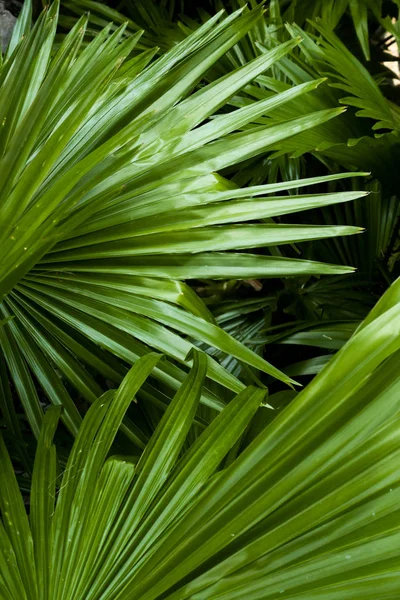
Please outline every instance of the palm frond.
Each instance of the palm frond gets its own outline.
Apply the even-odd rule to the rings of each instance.
[[[396,281],[345,345],[314,380],[270,421],[253,433],[248,428],[252,417],[265,399],[265,391],[250,387],[240,393],[180,457],[181,451],[199,402],[207,368],[206,356],[195,352],[192,368],[138,461],[124,456],[108,456],[126,408],[161,357],[151,352],[128,372],[118,391],[107,392],[94,403],[83,421],[61,481],[57,482],[56,457],[52,439],[60,413],[55,406],[46,413],[35,462],[31,496],[31,513],[28,519],[4,443],[0,443],[0,458],[3,476],[0,489],[0,502],[3,518],[0,546],[2,563],[0,597],[5,600],[51,598],[55,600],[141,599],[145,600],[199,598],[207,599],[310,598],[322,599],[357,598],[391,600],[398,590],[399,518],[399,422],[400,280]],[[249,442],[217,471],[221,462],[247,429]]]
[[[294,3],[287,0],[278,3],[282,6],[284,19],[291,22],[294,21],[301,25],[318,17],[325,22],[328,28],[332,31],[337,28],[344,15],[348,15],[352,20],[354,29],[366,60],[370,60],[370,47],[369,20],[372,15],[376,20],[380,18],[382,9],[382,0],[318,0],[315,2],[309,2],[309,0],[298,0]]]
[[[119,383],[128,367],[153,348],[170,357],[156,368],[153,375],[171,390],[177,390],[186,373],[185,357],[194,344],[186,338],[202,341],[289,384],[294,381],[216,326],[204,305],[182,280],[197,278],[287,277],[304,273],[332,274],[350,272],[352,268],[261,254],[231,252],[360,232],[359,227],[314,227],[246,222],[322,205],[353,200],[364,192],[285,198],[269,196],[286,185],[241,190],[215,172],[261,153],[277,142],[336,117],[342,109],[316,111],[276,125],[240,131],[254,118],[314,89],[315,82],[209,120],[236,92],[287,54],[298,42],[290,41],[191,94],[206,71],[251,29],[261,16],[261,11],[237,12],[222,20],[219,13],[147,68],[151,53],[131,56],[141,35],[124,37],[124,25],[111,34],[108,27],[80,52],[87,19],[82,16],[54,55],[53,44],[57,21],[57,3],[43,12],[30,33],[25,32],[31,7],[27,2],[12,42],[15,48],[1,70],[0,137],[2,180],[0,184],[1,246],[0,281],[2,301],[0,318],[10,319],[2,331],[2,353],[33,430],[38,435],[44,413],[36,389],[38,383],[52,405],[63,405],[62,419],[73,434],[77,434],[82,418],[65,385],[72,385],[86,402],[92,402],[104,388],[102,376]],[[221,387],[237,393],[245,386],[210,356],[207,376]],[[141,448],[147,439],[132,421],[124,422],[124,432]],[[220,410],[224,402],[205,388],[201,402]]]

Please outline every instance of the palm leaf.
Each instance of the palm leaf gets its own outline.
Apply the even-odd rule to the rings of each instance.
[[[82,423],[54,502],[55,449],[51,441],[60,412],[56,407],[46,413],[35,463],[31,515],[28,520],[9,458],[2,442],[0,452],[3,475],[0,496],[4,526],[1,530],[1,598],[12,600],[22,598],[62,600],[136,598],[144,600],[198,598],[310,598],[335,600],[341,598],[392,599],[397,592],[399,477],[398,473],[400,309],[400,279],[395,282],[346,344],[315,379],[287,407],[249,439],[250,443],[220,471],[216,471],[222,459],[240,438],[266,394],[251,387],[240,393],[217,417],[186,452],[179,456],[199,401],[207,367],[206,356],[195,353],[192,370],[163,417],[139,461],[120,456],[107,456],[129,403],[160,357],[150,353],[132,368],[116,393],[110,391],[95,402]]]
[[[372,14],[375,18],[380,18],[382,7],[382,0],[317,0],[317,2],[310,2],[307,0],[299,0],[295,2],[290,2],[284,0],[278,3],[287,10],[283,13],[284,20],[295,21],[301,25],[309,19],[321,18],[332,32],[337,27],[344,14],[348,13],[353,22],[354,29],[366,60],[370,60],[369,33],[369,18]]]
[[[290,41],[190,95],[207,70],[250,30],[260,17],[261,11],[237,12],[221,20],[220,13],[145,69],[152,53],[134,54],[140,35],[124,37],[124,25],[112,32],[107,28],[82,50],[86,18],[80,19],[54,54],[53,44],[57,20],[57,3],[43,12],[31,32],[19,39],[28,22],[30,6],[27,2],[12,42],[16,48],[2,66],[0,111],[3,178],[0,185],[1,244],[0,285],[2,299],[1,318],[9,319],[3,329],[2,353],[36,436],[44,416],[36,390],[41,387],[50,403],[63,406],[62,418],[73,435],[78,431],[82,417],[68,392],[66,382],[77,390],[81,398],[90,403],[104,390],[103,373],[119,383],[129,366],[154,347],[170,359],[159,364],[153,375],[172,391],[178,389],[186,374],[185,357],[194,344],[186,338],[203,341],[289,384],[293,380],[218,328],[204,305],[182,280],[203,277],[285,277],[303,273],[333,274],[352,271],[347,267],[262,255],[234,253],[225,251],[274,246],[300,240],[358,233],[358,227],[318,227],[245,224],[263,215],[274,215],[332,203],[351,201],[361,193],[286,198],[285,202],[267,195],[286,187],[263,186],[243,191],[214,172],[263,152],[274,143],[334,118],[342,109],[316,111],[274,126],[241,131],[253,118],[315,88],[317,81],[209,121],[236,92],[291,51],[298,41]],[[210,356],[207,375],[222,388],[238,393],[244,385]],[[143,448],[147,436],[128,419],[122,425],[130,440]],[[205,387],[201,402],[220,410],[225,402]]]

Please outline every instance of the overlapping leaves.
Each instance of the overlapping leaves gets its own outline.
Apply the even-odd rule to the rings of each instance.
[[[241,189],[215,172],[264,151],[273,144],[335,117],[342,109],[317,111],[276,125],[246,129],[247,124],[261,115],[313,90],[321,81],[313,81],[244,108],[209,119],[236,92],[290,52],[298,41],[289,41],[191,94],[207,70],[248,32],[260,17],[261,11],[237,12],[223,19],[220,13],[149,66],[155,51],[136,52],[141,32],[126,38],[124,24],[113,32],[107,27],[82,49],[87,17],[82,17],[55,52],[53,42],[57,24],[57,3],[45,10],[30,31],[30,3],[26,2],[0,74],[0,141],[2,178],[0,184],[0,287],[2,300],[0,318],[8,321],[0,330],[2,355],[33,431],[38,436],[43,417],[41,389],[51,403],[63,406],[62,418],[72,434],[78,431],[82,417],[67,389],[71,384],[81,399],[91,403],[104,389],[104,378],[119,383],[129,367],[152,348],[168,356],[152,373],[169,394],[178,389],[186,374],[185,357],[197,339],[283,381],[292,380],[216,326],[206,307],[185,283],[184,279],[269,277],[348,272],[350,268],[263,254],[235,253],[230,251],[357,233],[358,227],[322,227],[259,223],[259,219],[350,200],[363,194],[356,192],[327,195],[273,196],[289,186],[282,184]],[[206,375],[224,389],[237,393],[245,386],[210,356]],[[122,428],[134,443],[143,448],[148,437],[128,419]],[[220,410],[224,402],[205,386],[201,402]],[[160,404],[159,394],[151,381],[146,389],[147,397]],[[317,179],[292,183],[296,188],[321,181]],[[16,424],[9,418],[7,425],[12,432]]]
[[[39,441],[31,494],[31,512],[28,518],[5,447],[0,443],[0,459],[3,475],[0,490],[0,504],[5,525],[0,529],[1,599],[8,600],[26,599],[83,600],[223,599],[314,598],[320,600],[354,598],[392,600],[398,591],[399,531],[399,424],[400,280],[396,281],[333,360],[294,401],[252,439],[242,435],[265,399],[264,391],[250,387],[239,394],[184,453],[180,454],[199,401],[207,367],[206,355],[195,354],[192,370],[177,393],[138,462],[125,457],[107,456],[128,405],[161,357],[151,352],[131,369],[117,392],[110,391],[98,399],[86,415],[61,480],[57,480],[56,450],[51,442],[60,412],[56,407],[47,412]],[[238,443],[242,450],[221,470],[217,470],[228,450]]]

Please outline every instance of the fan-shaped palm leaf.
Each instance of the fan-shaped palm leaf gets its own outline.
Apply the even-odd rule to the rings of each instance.
[[[339,115],[340,109],[316,112],[272,127],[234,133],[259,115],[315,88],[314,82],[207,122],[208,118],[242,87],[290,51],[298,43],[292,40],[189,96],[205,72],[254,25],[261,13],[257,11],[242,15],[240,11],[222,20],[219,14],[147,68],[152,52],[131,56],[140,34],[123,39],[124,25],[111,35],[108,27],[79,53],[87,19],[81,18],[54,55],[53,42],[57,21],[57,3],[46,9],[30,32],[30,3],[26,4],[1,71],[0,138],[2,179],[0,183],[1,255],[0,269],[1,317],[9,320],[0,330],[2,353],[34,433],[38,435],[44,414],[36,388],[38,383],[51,403],[64,406],[63,419],[71,432],[76,433],[82,418],[63,383],[68,380],[85,400],[91,402],[102,392],[102,384],[93,371],[119,383],[128,366],[153,347],[172,359],[159,364],[153,375],[170,389],[176,390],[185,376],[185,356],[193,345],[186,337],[205,342],[288,383],[288,377],[217,327],[205,306],[182,280],[196,278],[233,278],[290,276],[300,273],[344,273],[350,268],[270,256],[224,252],[355,233],[357,227],[318,227],[246,223],[260,218],[353,199],[361,193],[280,198],[270,194],[285,188],[285,184],[242,190],[214,173],[220,169],[261,152],[281,140]],[[207,377],[235,393],[244,385],[210,357]],[[147,440],[138,427],[127,420],[123,430],[141,448]],[[201,401],[221,410],[222,401],[205,388]]]
[[[324,370],[223,470],[217,471],[222,458],[240,437],[266,393],[253,387],[241,392],[219,415],[183,456],[179,456],[194,415],[207,368],[205,355],[196,355],[193,366],[138,462],[122,456],[106,458],[129,403],[160,358],[151,352],[133,367],[116,393],[110,391],[97,400],[84,419],[59,487],[57,481],[56,451],[51,441],[58,421],[58,408],[51,409],[46,415],[35,463],[29,519],[26,512],[4,444],[0,444],[2,475],[0,502],[4,523],[0,530],[1,598],[5,600],[35,599],[70,600],[158,599],[227,600],[246,597],[250,600],[275,598],[332,600],[350,598],[391,600],[398,593],[399,529],[399,419],[400,279],[388,291],[360,327]]]

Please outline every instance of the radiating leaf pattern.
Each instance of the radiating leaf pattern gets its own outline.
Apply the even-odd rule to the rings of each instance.
[[[74,600],[123,599],[218,599],[310,598],[335,600],[341,598],[393,599],[398,591],[399,531],[399,424],[400,280],[396,280],[355,333],[318,376],[223,469],[217,467],[250,424],[254,414],[266,400],[266,392],[251,386],[242,391],[183,453],[184,441],[196,412],[207,370],[207,356],[195,351],[191,369],[139,459],[109,455],[109,450],[129,404],[161,358],[153,352],[140,359],[129,371],[118,390],[108,392],[95,401],[83,420],[62,479],[56,482],[56,454],[52,439],[60,413],[57,407],[50,408],[45,415],[36,456],[31,495],[31,513],[28,519],[4,443],[0,442],[0,459],[3,475],[0,488],[0,504],[5,526],[0,529],[1,598],[5,600],[30,599]]]
[[[239,10],[224,18],[219,13],[155,61],[154,52],[140,49],[140,31],[125,36],[126,23],[114,29],[107,25],[89,44],[82,45],[88,18],[83,15],[55,50],[58,3],[46,8],[30,31],[30,1],[25,4],[0,76],[0,169],[5,174],[0,183],[0,261],[1,319],[8,320],[0,332],[3,359],[36,437],[44,417],[40,393],[52,404],[64,407],[60,417],[75,436],[83,416],[68,392],[71,385],[85,402],[91,403],[105,388],[97,373],[119,383],[130,365],[153,349],[166,355],[152,375],[172,392],[179,388],[187,372],[185,357],[199,340],[284,382],[294,384],[292,379],[216,326],[208,309],[183,280],[198,278],[286,277],[300,274],[330,274],[351,272],[351,267],[273,256],[268,247],[360,232],[358,227],[287,225],[259,220],[315,207],[351,201],[365,193],[352,192],[281,197],[272,194],[291,188],[285,184],[242,189],[216,172],[266,151],[278,142],[326,122],[343,112],[341,108],[314,111],[272,126],[246,127],[257,117],[313,91],[321,82],[304,83],[280,94],[210,119],[231,97],[293,50],[299,40],[290,40],[192,93],[206,72],[260,20],[263,12]],[[244,384],[210,356],[206,377],[234,394],[243,390]],[[130,440],[143,449],[148,436],[127,417],[122,428]],[[220,410],[225,403],[206,385],[202,392],[202,403]],[[266,247],[263,255],[232,251]],[[297,187],[319,181],[296,182]],[[157,403],[157,398],[148,387],[147,392]]]

